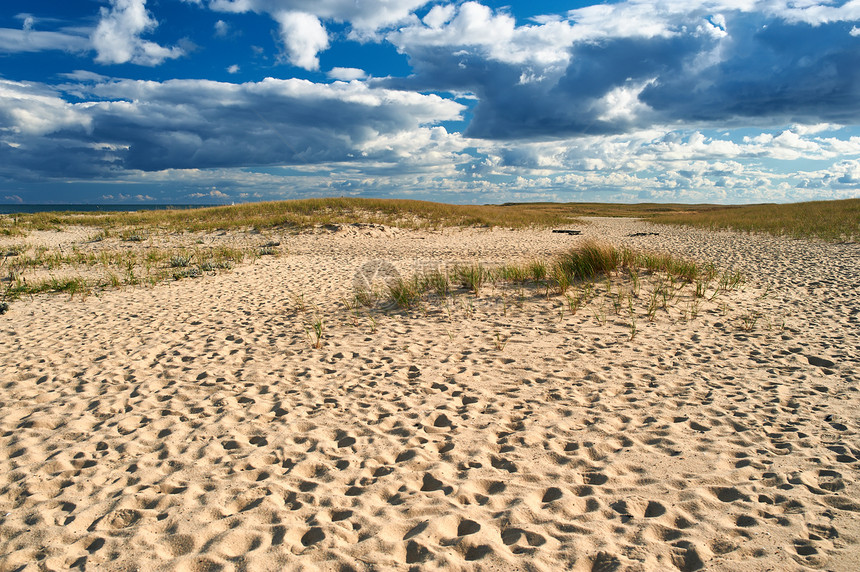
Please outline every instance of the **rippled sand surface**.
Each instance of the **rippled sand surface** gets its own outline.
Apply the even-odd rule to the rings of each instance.
[[[0,570],[386,570],[860,570],[860,393],[860,246],[654,226],[633,220],[593,219],[578,237],[535,231],[383,232],[360,230],[281,237],[283,256],[264,258],[229,273],[78,298],[42,296],[16,302],[0,320]],[[744,288],[700,299],[684,294],[649,318],[645,311],[654,280],[643,274],[640,292],[617,310],[606,292],[577,309],[562,297],[489,285],[477,295],[459,291],[447,305],[430,304],[409,312],[345,308],[355,281],[389,265],[404,275],[460,261],[493,264],[552,256],[587,238],[706,260],[747,275]],[[632,291],[633,285],[619,280],[595,289]],[[314,347],[313,323],[323,323],[321,347]]]

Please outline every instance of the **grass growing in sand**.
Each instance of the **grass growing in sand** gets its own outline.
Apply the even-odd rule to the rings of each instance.
[[[263,230],[276,228],[292,232],[322,225],[362,222],[412,228],[434,228],[450,226],[517,227],[568,225],[576,220],[569,207],[478,206],[465,206],[403,200],[329,198],[247,204],[227,207],[99,213],[48,212],[0,216],[0,237],[14,240],[35,231],[60,230],[83,226],[91,237],[84,247],[61,248],[33,247],[15,242],[0,252],[0,273],[5,281],[1,299],[12,299],[43,292],[65,292],[73,295],[126,285],[153,284],[166,280],[176,280],[228,269],[246,259],[279,255],[279,241],[269,241],[257,246],[231,247],[166,248],[156,245],[174,237],[193,239],[196,233],[235,231],[247,233],[246,242],[253,242],[253,236]],[[402,304],[409,305],[413,285],[402,283],[394,292]],[[476,276],[473,286],[478,291],[482,277]]]
[[[537,260],[491,267],[479,264],[457,265],[394,279],[357,292],[355,298],[343,303],[350,314],[345,322],[357,326],[365,320],[372,320],[374,333],[378,324],[392,317],[437,318],[450,323],[452,327],[462,327],[462,322],[488,321],[494,327],[486,332],[490,348],[501,353],[517,334],[499,327],[523,312],[531,315],[530,324],[541,314],[546,320],[545,327],[551,329],[590,326],[632,342],[657,321],[683,325],[695,322],[704,311],[714,315],[718,309],[716,298],[742,288],[746,281],[738,271],[719,271],[713,264],[696,262],[667,254],[639,251],[597,242],[587,242],[548,261]],[[756,327],[758,320],[745,314],[731,318],[738,330],[748,332]],[[724,303],[722,316],[729,310]],[[450,329],[446,326],[449,338],[453,339]],[[309,337],[313,347],[317,339]]]
[[[641,252],[596,242],[586,242],[555,259],[550,265],[538,260],[519,265],[512,264],[491,268],[478,264],[455,266],[448,272],[435,270],[431,273],[414,275],[408,278],[400,277],[388,284],[388,301],[403,309],[412,309],[423,299],[429,297],[443,298],[457,286],[479,296],[485,284],[531,285],[548,297],[550,293],[564,296],[573,285],[589,283],[588,292],[593,291],[595,283],[604,277],[607,281],[606,290],[617,315],[628,292],[619,290],[613,293],[612,274],[624,273],[632,284],[631,295],[637,296],[640,288],[640,272],[658,273],[665,276],[657,292],[666,302],[672,297],[669,292],[688,284],[693,284],[697,296],[704,296],[711,282],[719,278],[719,285],[715,291],[730,289],[739,285],[742,279],[738,273],[721,275],[713,264],[703,264],[664,254]],[[385,299],[384,295],[360,292],[357,299],[364,305],[371,305],[370,299]],[[571,312],[581,306],[581,293],[574,297],[569,297]]]
[[[459,205],[396,199],[322,198],[299,200],[255,203],[209,208],[100,213],[77,213],[47,212],[0,217],[0,235],[21,236],[32,230],[52,230],[70,226],[85,226],[100,229],[104,237],[118,235],[125,240],[142,240],[151,231],[188,232],[239,229],[258,229],[282,228],[300,230],[319,225],[351,223],[357,222],[389,225],[404,228],[435,228],[451,226],[504,227],[523,228],[533,226],[565,225],[575,221],[577,208],[570,205]]]
[[[0,296],[4,300],[14,300],[23,296],[49,292],[85,295],[101,289],[144,284],[152,285],[167,280],[177,280],[230,269],[254,253],[244,249],[225,246],[186,248],[168,248],[152,247],[144,249],[85,251],[73,248],[69,251],[52,251],[45,247],[22,247],[8,250],[0,259],[0,272],[5,283]]]
[[[715,208],[707,205],[638,204],[634,205],[589,203],[508,203],[500,205],[460,205],[400,199],[340,198],[316,198],[311,199],[250,203],[230,206],[186,209],[165,209],[129,212],[46,212],[0,216],[0,236],[24,236],[32,230],[56,230],[72,226],[83,226],[98,229],[100,238],[118,237],[128,242],[142,242],[153,232],[189,232],[244,229],[262,230],[276,228],[300,230],[322,225],[357,223],[382,224],[404,228],[481,227],[527,228],[532,227],[563,227],[582,223],[577,218],[583,216],[624,216],[647,217],[652,215]]]
[[[278,228],[292,232],[320,225],[361,222],[393,225],[406,228],[436,228],[449,226],[508,227],[567,227],[582,224],[578,216],[634,216],[662,223],[714,229],[723,228],[829,240],[848,240],[860,238],[860,199],[779,205],[742,206],[568,203],[564,204],[536,203],[473,206],[403,200],[332,198],[247,204],[199,209],[142,211],[129,213],[41,213],[0,216],[0,237],[7,241],[0,258],[4,300],[42,292],[85,294],[97,289],[189,278],[230,268],[246,259],[279,254],[277,241],[241,247],[166,248],[154,245],[166,235],[195,238],[187,232],[248,231],[247,239],[264,229]],[[537,260],[525,265],[511,265],[490,269],[477,265],[461,266],[443,274],[425,275],[398,282],[383,297],[402,307],[414,308],[429,290],[444,298],[456,283],[478,295],[487,285],[499,283],[540,285],[547,294],[564,295],[574,283],[623,268],[638,292],[638,270],[657,271],[696,285],[696,297],[703,297],[713,271],[672,257],[626,251],[595,252],[587,249],[549,262]],[[28,246],[18,239],[38,230],[54,230],[82,226],[90,229],[90,245],[113,245],[62,250]],[[661,288],[649,304],[648,319],[653,318],[654,308],[665,308],[672,297],[668,288]],[[710,290],[711,297],[737,283],[739,276],[723,275],[720,287]],[[372,306],[378,293],[360,293],[362,305]]]
[[[305,324],[305,329],[308,340],[313,348],[317,349],[322,348],[325,329],[325,323],[323,317],[318,314],[316,314],[311,321],[310,325]]]
[[[320,198],[286,201],[251,203],[220,207],[100,213],[48,212],[0,216],[0,237],[26,236],[32,230],[55,230],[73,226],[84,226],[98,229],[102,239],[116,236],[131,242],[142,242],[152,233],[252,229],[260,230],[278,228],[297,231],[320,225],[362,222],[410,228],[483,227],[525,228],[534,227],[565,227],[582,223],[577,217],[590,216],[637,217],[664,224],[685,225],[703,228],[726,228],[808,238],[815,237],[830,240],[842,240],[860,237],[860,199],[812,202],[778,205],[772,204],[737,206],[642,203],[638,204],[571,203],[508,203],[500,205],[458,205],[399,199]]]
[[[697,319],[703,299],[709,301],[724,293],[740,288],[745,281],[739,272],[720,272],[712,263],[703,264],[666,254],[637,251],[596,242],[587,242],[547,262],[537,260],[524,263],[487,267],[480,264],[461,265],[391,280],[383,287],[356,292],[355,301],[346,305],[352,311],[358,307],[387,311],[393,309],[409,312],[419,309],[425,317],[431,311],[441,312],[451,320],[459,309],[466,318],[474,317],[478,301],[496,300],[503,315],[507,316],[510,306],[509,297],[520,310],[526,300],[562,299],[553,303],[560,322],[586,307],[598,326],[603,327],[613,320],[622,320],[631,341],[642,331],[639,324],[655,322],[659,311],[671,316],[671,320],[686,323]],[[505,346],[497,336],[493,344],[499,351]]]
[[[666,254],[637,251],[596,242],[587,242],[549,261],[534,260],[521,264],[506,264],[491,268],[479,263],[458,265],[403,277],[399,276],[374,289],[359,289],[347,307],[351,311],[358,307],[372,308],[378,305],[410,310],[438,303],[445,307],[449,316],[459,294],[468,293],[478,298],[488,289],[506,288],[518,296],[514,303],[521,307],[527,288],[531,297],[563,296],[569,312],[574,314],[596,296],[601,281],[605,280],[603,305],[592,310],[602,323],[606,321],[606,305],[618,316],[624,308],[632,308],[632,300],[639,298],[643,275],[650,275],[653,287],[646,315],[652,322],[658,309],[665,309],[678,297],[677,291],[690,284],[693,298],[701,298],[710,292],[711,298],[741,285],[743,279],[739,273],[720,273],[714,265],[698,263]],[[613,277],[623,277],[624,286],[620,281],[613,282]],[[508,302],[506,297],[502,303],[506,313]]]
[[[656,215],[650,219],[654,222],[668,224],[685,225],[708,229],[729,229],[753,232],[764,232],[779,236],[789,236],[799,238],[818,238],[831,241],[860,239],[860,198],[834,201],[823,201],[776,205],[772,204],[718,207],[681,213],[665,213]]]

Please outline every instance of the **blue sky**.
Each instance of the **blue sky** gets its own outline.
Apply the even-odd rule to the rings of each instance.
[[[127,203],[224,203],[323,196],[399,197],[462,203],[521,201],[700,202],[719,203],[785,202],[860,197],[860,0],[666,0],[505,2],[385,0],[4,0],[0,9],[0,202]]]

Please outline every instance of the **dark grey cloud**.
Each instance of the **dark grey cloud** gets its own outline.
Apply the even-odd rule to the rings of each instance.
[[[46,176],[61,178],[65,180],[99,178],[109,176],[117,168],[112,152],[96,149],[82,143],[79,138],[68,138],[59,133],[50,138],[38,137],[21,137],[17,146],[11,146],[0,143],[0,181],[18,182],[42,182]]]
[[[761,17],[739,16],[729,20],[730,38],[722,43],[725,54],[719,63],[694,73],[661,75],[659,82],[643,91],[640,99],[669,120],[718,122],[725,121],[742,122],[746,119],[756,123],[770,124],[791,122],[810,123],[821,122],[856,123],[860,117],[860,44],[857,37],[850,35],[851,25],[841,22],[814,26],[803,23],[790,24],[782,21],[765,21]]]
[[[165,82],[122,81],[98,83],[88,88],[90,100],[73,104],[47,86],[6,82],[0,85],[0,144],[0,151],[15,168],[57,176],[110,176],[113,171],[133,169],[146,171],[277,165],[301,165],[372,158],[389,154],[384,145],[379,152],[365,153],[380,138],[392,137],[431,124],[458,118],[463,106],[437,96],[369,88],[361,83],[316,84],[308,81],[268,79],[258,83],[236,84],[191,80],[173,80]],[[44,161],[45,153],[56,151],[56,160]]]
[[[405,88],[462,90],[474,92],[479,98],[466,134],[473,137],[495,139],[544,138],[623,133],[658,125],[770,126],[797,123],[828,122],[850,124],[860,121],[860,37],[853,33],[853,21],[811,22],[786,20],[784,14],[726,11],[715,24],[700,11],[674,15],[659,33],[631,30],[616,35],[585,32],[577,36],[577,24],[540,30],[544,35],[558,33],[555,61],[539,62],[513,57],[505,48],[522,39],[511,33],[494,43],[476,44],[475,39],[463,38],[458,44],[428,40],[428,30],[402,31],[391,38],[409,58],[415,73],[411,78],[389,80],[389,85]]]

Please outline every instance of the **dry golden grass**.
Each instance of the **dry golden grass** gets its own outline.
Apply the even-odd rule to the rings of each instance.
[[[565,205],[544,206],[512,205],[453,205],[420,201],[391,199],[327,198],[255,203],[230,206],[193,209],[158,210],[123,213],[63,213],[51,212],[17,215],[14,220],[7,217],[3,224],[6,233],[12,235],[31,229],[48,229],[74,225],[91,226],[107,230],[124,228],[159,229],[171,231],[206,231],[219,229],[264,228],[287,228],[299,230],[317,225],[358,222],[383,224],[408,228],[421,228],[450,226],[511,227],[547,226],[568,224],[574,221],[576,209]]]
[[[259,248],[254,245],[247,245],[243,247],[194,245],[193,247],[163,248],[148,245],[144,248],[124,248],[121,242],[98,250],[93,249],[83,250],[74,247],[70,250],[42,247],[29,248],[25,245],[5,249],[7,253],[0,253],[0,301],[14,300],[24,296],[47,292],[61,292],[84,295],[101,289],[142,284],[153,285],[166,280],[176,280],[229,270],[246,259],[280,254],[274,247]]]
[[[391,225],[404,228],[475,227],[504,227],[511,228],[548,227],[581,224],[577,216],[622,216],[645,217],[657,214],[697,212],[717,207],[705,205],[639,204],[633,205],[592,203],[508,203],[500,205],[456,205],[422,201],[395,199],[321,198],[315,199],[252,203],[230,206],[193,209],[165,209],[145,211],[98,213],[47,212],[0,217],[0,233],[13,236],[37,229],[54,229],[74,225],[90,226],[106,230],[129,229],[161,229],[169,231],[208,231],[220,229],[277,228],[303,229],[318,225],[359,222]]]
[[[834,201],[822,201],[787,204],[763,204],[759,205],[715,207],[686,213],[682,212],[665,213],[654,216],[649,219],[656,223],[683,225],[709,229],[729,229],[752,232],[764,232],[780,236],[790,236],[800,238],[818,238],[831,241],[854,240],[860,238],[860,198]]]
[[[0,217],[0,235],[23,236],[30,230],[53,229],[77,225],[100,228],[108,235],[119,232],[124,235],[161,230],[172,232],[279,228],[299,231],[317,225],[359,222],[381,224],[404,228],[485,227],[523,228],[534,227],[564,227],[583,223],[577,217],[590,216],[636,217],[664,224],[685,225],[703,228],[725,228],[807,238],[815,237],[827,240],[851,240],[860,236],[860,199],[854,199],[777,205],[773,204],[741,206],[664,204],[542,203],[508,203],[500,205],[458,205],[399,199],[322,198],[255,203],[209,208],[100,213],[68,213],[48,212]]]

